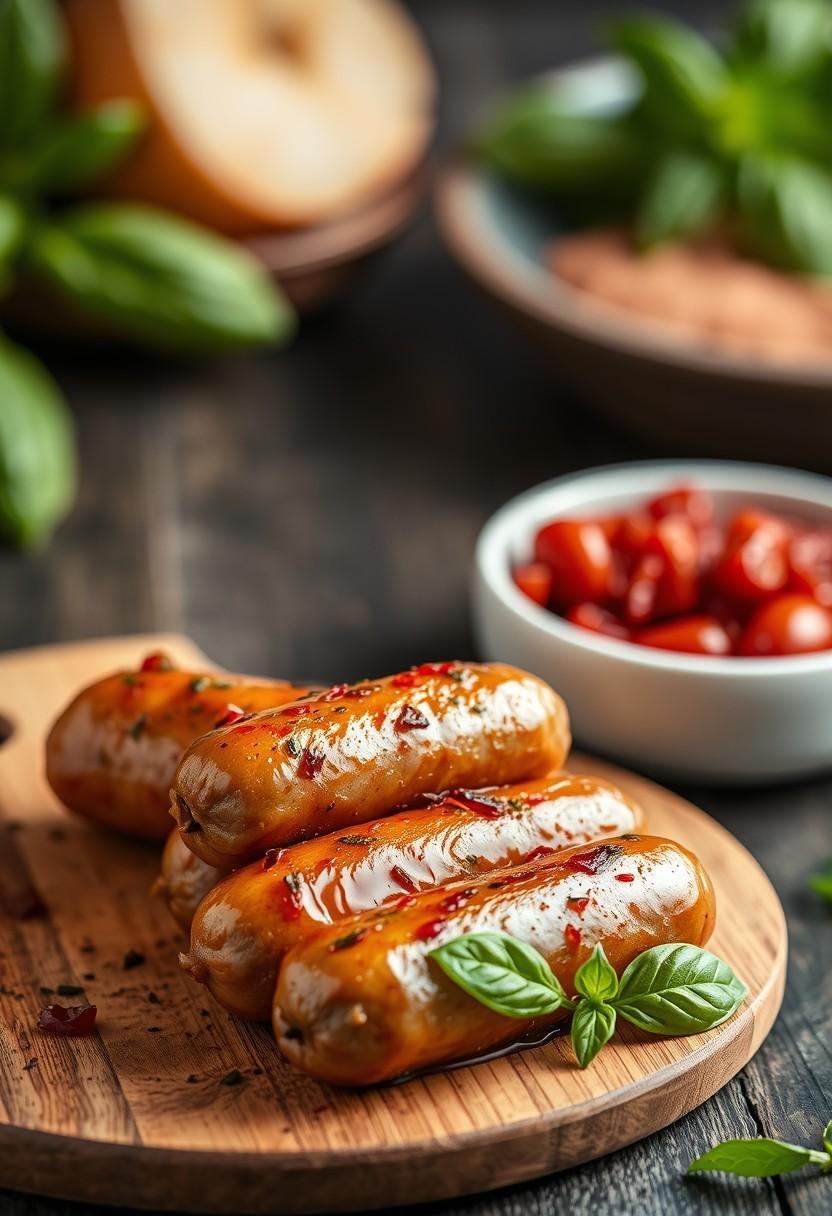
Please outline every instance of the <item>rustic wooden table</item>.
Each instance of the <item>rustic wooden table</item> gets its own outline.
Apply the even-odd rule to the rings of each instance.
[[[488,514],[513,493],[545,478],[584,466],[655,454],[592,415],[523,342],[480,302],[444,253],[427,214],[341,309],[308,325],[291,352],[190,366],[90,350],[45,352],[70,395],[78,417],[83,475],[78,507],[47,553],[30,559],[0,552],[0,648],[159,628],[185,631],[219,661],[237,670],[337,680],[392,670],[420,659],[470,653],[466,585],[473,540]],[[789,916],[792,954],[788,992],[780,1021],[756,1059],[716,1097],[672,1128],[608,1159],[513,1191],[435,1206],[431,1211],[499,1216],[559,1212],[651,1216],[693,1213],[820,1216],[832,1211],[832,1180],[804,1174],[771,1182],[682,1179],[688,1161],[720,1137],[764,1133],[814,1145],[832,1107],[832,918],[806,890],[806,873],[832,849],[829,782],[746,792],[684,791],[730,827],[758,856],[777,885]],[[440,152],[471,124],[486,98],[506,82],[589,51],[608,3],[551,4],[541,0],[414,0],[445,81]],[[76,1205],[0,1193],[1,1216],[53,1216],[81,1212]],[[713,25],[726,7],[711,0],[696,7],[697,21]]]

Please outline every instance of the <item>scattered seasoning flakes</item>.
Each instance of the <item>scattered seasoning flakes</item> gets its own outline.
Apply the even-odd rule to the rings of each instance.
[[[56,991],[59,996],[75,996],[80,995],[84,992],[84,988],[82,986],[67,984],[58,984]]]
[[[86,981],[94,981],[96,978],[96,974],[91,972],[87,972],[82,974],[82,978]]]
[[[630,883],[634,881],[635,877],[632,873],[620,873],[615,875],[615,880],[622,883]]]
[[[193,678],[189,683],[189,688],[192,693],[199,693],[210,687],[212,682],[209,677],[203,675]]]
[[[24,1071],[29,1071],[37,1067],[38,1063],[37,1057],[31,1057],[23,1066]]]
[[[402,708],[394,723],[394,730],[399,733],[405,733],[417,729],[422,729],[429,726],[429,720],[420,710],[406,703]]]
[[[593,875],[607,868],[623,851],[620,845],[607,844],[599,846],[588,851],[573,855],[564,861],[564,867],[569,870]]]
[[[186,1079],[187,1084],[192,1084],[197,1083],[199,1078],[196,1074],[189,1074]]]
[[[571,896],[567,898],[566,903],[568,908],[575,911],[580,915],[584,912],[590,901],[590,897],[588,895],[584,896]]]
[[[135,674],[131,673],[126,673],[122,678],[123,684],[129,687],[135,687],[139,682]]]
[[[246,716],[244,710],[237,705],[229,703],[226,709],[226,713],[217,720],[214,725],[214,730],[238,722]]]
[[[331,944],[329,948],[331,952],[339,951],[351,947],[364,939],[369,931],[365,928],[354,930],[338,938]]]
[[[146,1028],[149,1033],[157,1033],[161,1032],[161,1027],[153,1025]]]
[[[444,918],[439,918],[423,924],[416,929],[414,936],[417,940],[423,941],[435,938],[442,930],[447,923]]]
[[[306,746],[303,751],[297,770],[297,775],[300,779],[307,780],[314,779],[320,772],[323,766],[325,757],[323,753],[317,752]]]
[[[141,714],[129,728],[129,734],[134,740],[138,741],[146,729],[147,719],[145,714]]]
[[[45,996],[49,996],[53,995],[55,990],[51,987],[45,986],[40,986],[39,989],[40,994]]]
[[[374,843],[374,838],[368,835],[354,834],[349,834],[338,838],[338,843],[354,846],[369,845]]]
[[[219,1084],[231,1087],[240,1084],[243,1080],[243,1075],[239,1070],[234,1069],[221,1078]]]
[[[408,892],[415,893],[418,888],[416,883],[409,873],[396,863],[390,868],[390,875],[391,879]]]
[[[131,970],[146,963],[146,957],[141,953],[131,949],[125,955],[122,964],[122,969],[126,971]]]
[[[148,1002],[155,1005],[161,1005],[161,999],[154,991],[149,991],[147,997]]]
[[[348,683],[342,683],[331,686],[326,692],[320,694],[319,699],[324,702],[327,702],[339,699],[346,693],[349,687]]]
[[[290,736],[287,740],[286,745],[286,751],[291,757],[296,758],[301,752],[301,747],[297,740],[294,736]]]
[[[268,848],[265,853],[262,862],[262,870],[267,871],[274,867],[277,863],[282,850],[275,848]]]
[[[539,845],[528,854],[525,859],[527,863],[556,853],[558,850],[550,846],[543,845]]]

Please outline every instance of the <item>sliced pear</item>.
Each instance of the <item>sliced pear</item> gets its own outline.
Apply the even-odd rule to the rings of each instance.
[[[107,191],[168,206],[225,231],[237,233],[320,223],[353,207],[403,178],[423,156],[431,131],[434,79],[429,59],[415,27],[393,0],[105,0],[64,0],[72,44],[72,91],[78,108],[116,97],[136,97],[148,106],[152,122],[137,151],[106,185]]]

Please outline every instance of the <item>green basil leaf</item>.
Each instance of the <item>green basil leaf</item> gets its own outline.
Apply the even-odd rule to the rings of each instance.
[[[32,355],[0,338],[0,496],[0,534],[25,547],[36,546],[44,541],[69,508],[74,495],[75,479],[75,453],[71,418],[58,388]]]
[[[64,37],[54,0],[0,0],[0,147],[9,148],[21,144],[42,124],[55,102],[64,61]]]
[[[6,181],[14,188],[29,191],[55,192],[76,191],[92,184],[118,164],[134,144],[144,125],[144,114],[141,106],[133,100],[111,101],[78,117],[62,119],[49,127],[17,167],[15,175]]]
[[[744,242],[753,253],[781,269],[817,275],[832,275],[832,173],[798,158],[750,155],[743,159],[738,179],[738,197],[741,232]]]
[[[584,1069],[589,1065],[601,1049],[609,1040],[614,1032],[616,1023],[616,1009],[607,1004],[584,999],[579,1003],[573,1016],[570,1031],[572,1044],[580,1067]]]
[[[293,329],[293,311],[259,264],[238,246],[190,223],[144,206],[119,204],[88,205],[61,213],[30,242],[29,255],[33,268],[47,277],[63,294],[92,315],[145,340],[173,348],[219,350],[287,340]]]
[[[829,863],[825,869],[815,874],[811,875],[808,881],[810,888],[828,902],[832,905],[832,863]]]
[[[577,970],[574,980],[576,991],[582,996],[597,1002],[607,1002],[616,996],[619,984],[617,974],[608,960],[601,943],[597,943],[590,957]]]
[[[522,185],[541,190],[570,194],[590,194],[600,187],[632,195],[643,171],[645,150],[637,132],[627,118],[607,117],[578,112],[567,107],[552,88],[535,87],[514,97],[494,116],[477,141],[476,149],[485,160],[506,176]]]
[[[559,1009],[572,1007],[561,985],[550,969],[544,957],[534,948],[505,934],[494,932],[480,932],[462,935],[434,949],[429,955],[449,978],[477,1001],[498,1013],[509,1017],[527,1019],[549,1014]]]
[[[756,64],[764,63],[781,75],[798,76],[814,70],[828,57],[832,38],[832,9],[827,0],[751,0],[745,6],[734,38],[731,55],[732,59],[746,60]]]
[[[644,193],[637,213],[635,230],[637,243],[640,248],[647,248],[663,241],[683,238],[699,233],[715,220],[726,199],[724,172],[718,162],[703,155],[685,151],[668,154],[658,162]]]
[[[721,1171],[746,1177],[769,1177],[792,1171],[809,1164],[823,1164],[827,1154],[767,1138],[730,1140],[711,1149],[690,1164],[686,1173],[694,1173],[706,1171]]]
[[[612,1002],[620,1015],[638,1027],[652,1033],[672,1035],[698,1033],[720,1024],[733,1014],[748,993],[728,965],[706,950],[687,944],[667,944],[648,949],[634,959],[621,976],[618,995]]]
[[[0,194],[0,287],[2,287],[4,270],[17,252],[21,246],[26,232],[27,224],[25,212],[19,202],[10,196]]]
[[[825,1150],[830,1154],[830,1158],[832,1158],[832,1119],[826,1126],[823,1133],[823,1142]],[[830,1166],[832,1166],[832,1159],[830,1162]]]
[[[669,18],[653,17],[635,17],[618,22],[612,29],[612,44],[639,69],[644,79],[644,94],[642,104],[652,123],[678,140],[680,136],[705,137],[708,124],[730,83],[730,77],[725,64],[717,50],[704,38],[689,28]]]

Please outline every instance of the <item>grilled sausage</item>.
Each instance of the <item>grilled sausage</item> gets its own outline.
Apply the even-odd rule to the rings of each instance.
[[[448,663],[430,664],[377,681],[336,686],[320,696],[260,714],[205,736],[188,749],[178,768],[174,784],[175,805],[180,827],[191,849],[212,865],[230,867],[259,856],[269,847],[282,846],[381,816],[427,792],[513,782],[542,775],[563,764],[570,741],[565,705],[543,681],[502,664]]]
[[[186,747],[227,716],[268,708],[296,698],[308,690],[280,681],[257,681],[233,675],[175,670],[167,655],[150,654],[138,670],[115,673],[83,689],[61,714],[52,727],[46,743],[46,776],[57,797],[71,810],[108,827],[140,837],[163,840],[170,831],[170,789],[176,767]]]
[[[162,854],[160,874],[153,887],[153,893],[165,900],[174,919],[185,929],[189,929],[195,913],[203,898],[226,876],[228,872],[211,866],[191,852],[175,828],[169,835]]]
[[[286,952],[320,926],[414,892],[431,889],[467,875],[472,877],[577,843],[639,830],[643,815],[614,785],[592,778],[559,774],[528,783],[473,793],[458,792],[426,808],[412,809],[366,823],[351,834],[333,833],[273,853],[225,878],[203,901],[194,917],[189,954],[180,956],[181,965],[208,988],[227,1009],[247,1018],[269,1019],[277,971]],[[192,873],[196,859],[190,854],[185,873]]]
[[[279,1047],[287,1058],[316,1078],[342,1085],[366,1085],[474,1055],[516,1041],[531,1025],[489,1010],[449,980],[428,956],[431,950],[467,931],[503,931],[540,950],[569,994],[574,994],[573,973],[600,941],[617,973],[644,949],[667,942],[705,943],[716,922],[711,883],[697,860],[679,845],[662,839],[631,837],[566,851],[518,870],[505,870],[473,883],[459,882],[446,889],[413,897],[409,906],[376,910],[318,932],[285,958],[276,989],[273,1020]],[[558,1012],[533,1024],[546,1026],[564,1015]]]

